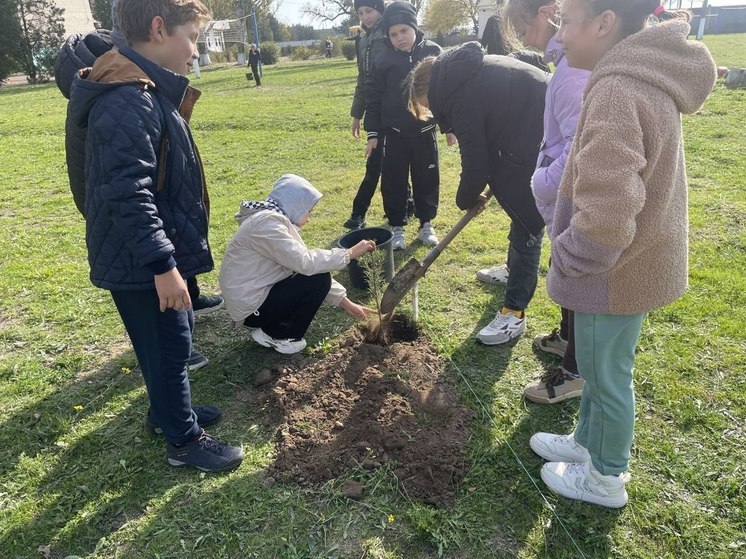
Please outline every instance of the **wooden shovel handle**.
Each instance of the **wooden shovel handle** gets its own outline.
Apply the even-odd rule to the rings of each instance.
[[[425,272],[434,261],[451,242],[477,214],[478,204],[467,210],[465,213],[454,226],[426,256],[421,262],[421,271],[419,277],[423,277]],[[491,190],[487,189],[486,195],[488,201],[492,194]]]

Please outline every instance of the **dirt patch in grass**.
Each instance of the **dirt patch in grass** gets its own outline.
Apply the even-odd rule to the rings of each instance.
[[[340,476],[354,475],[356,471],[389,467],[397,478],[401,489],[412,499],[436,505],[448,505],[454,498],[456,489],[467,470],[467,445],[473,413],[460,403],[456,390],[445,377],[443,365],[429,339],[404,317],[396,317],[392,323],[387,346],[366,343],[361,332],[350,334],[339,349],[321,358],[306,358],[274,367],[272,380],[263,385],[269,392],[270,405],[279,416],[279,428],[277,434],[277,456],[268,473],[274,479],[296,482],[305,486],[319,484]],[[347,496],[354,498],[359,496],[356,491]]]

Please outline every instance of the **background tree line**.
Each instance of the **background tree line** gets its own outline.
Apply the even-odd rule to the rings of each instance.
[[[64,38],[64,10],[56,6],[52,0],[0,0],[0,81],[15,72],[24,72],[29,83],[37,83],[48,79],[58,50]]]

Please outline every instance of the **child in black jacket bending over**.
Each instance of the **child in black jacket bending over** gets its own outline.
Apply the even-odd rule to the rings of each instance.
[[[412,73],[407,83],[413,113],[428,121],[434,117],[442,128],[453,131],[459,141],[462,172],[456,199],[457,206],[464,211],[479,203],[481,194],[487,185],[510,219],[508,262],[510,271],[505,292],[504,305],[490,324],[481,329],[476,338],[483,344],[496,345],[509,342],[522,334],[526,326],[525,312],[535,292],[545,223],[538,211],[531,188],[531,178],[534,171],[543,133],[544,100],[547,86],[547,76],[543,71],[508,56],[484,55],[479,44],[472,42],[450,51],[437,58],[426,58]]]
[[[385,214],[394,233],[393,250],[405,249],[404,226],[406,220],[407,182],[411,172],[416,217],[421,221],[418,237],[427,246],[434,246],[439,242],[430,223],[436,216],[439,200],[439,171],[435,120],[419,121],[408,111],[403,82],[413,67],[426,57],[441,54],[441,48],[435,43],[425,40],[418,28],[415,8],[407,2],[397,1],[386,7],[382,20],[383,31],[386,35],[386,48],[375,57],[367,80],[365,126],[368,136],[366,156],[370,156],[381,143],[382,151],[382,168],[381,189]]]

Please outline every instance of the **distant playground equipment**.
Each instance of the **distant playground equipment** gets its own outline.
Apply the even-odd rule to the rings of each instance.
[[[256,11],[252,10],[249,14],[243,16],[243,10],[240,6],[236,9],[238,18],[227,20],[213,20],[207,23],[201,31],[197,41],[199,53],[199,65],[204,66],[211,63],[209,52],[223,53],[232,45],[238,45],[238,54],[236,64],[241,66],[246,65],[246,51],[252,43],[260,47],[260,39]],[[258,72],[260,79],[263,74],[262,63],[259,61]],[[249,39],[249,18],[251,21],[253,40]]]

